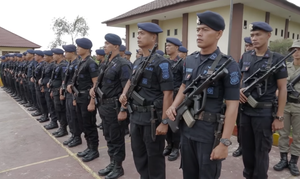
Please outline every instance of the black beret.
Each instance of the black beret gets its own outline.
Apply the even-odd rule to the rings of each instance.
[[[26,56],[27,52],[23,52],[23,55]]]
[[[17,56],[17,57],[22,58],[22,54],[18,53]]]
[[[157,25],[157,24],[149,22],[145,22],[147,23],[139,23],[137,24],[138,28],[139,28],[148,32],[153,33],[160,33],[164,31]]]
[[[92,40],[90,40],[86,38],[78,38],[80,39],[76,39],[76,44],[80,47],[86,49],[91,49],[93,45],[91,41]]]
[[[114,45],[118,45],[121,46],[122,42],[121,38],[117,35],[115,34],[109,33],[105,35],[105,40],[110,43]]]
[[[121,45],[119,49],[119,51],[125,51],[126,50],[126,46],[122,45]]]
[[[171,43],[177,46],[182,46],[182,44],[180,40],[176,38],[170,38],[172,37],[168,38],[167,37],[166,42],[167,42]]]
[[[262,30],[268,32],[272,32],[273,30],[272,28],[268,23],[264,22],[254,22],[250,24],[250,31]]]
[[[180,46],[178,50],[179,51],[185,53],[189,52],[188,51],[184,46]]]
[[[27,53],[34,54],[34,50],[30,49],[29,50],[28,48]]]
[[[3,56],[1,58],[2,60],[6,60],[4,59],[7,57]]]
[[[64,52],[62,49],[58,48],[54,48],[50,50],[55,54],[63,54]]]
[[[197,13],[198,20],[197,21],[198,24],[204,24],[211,28],[212,29],[216,31],[224,30],[225,28],[225,22],[223,18],[220,14],[210,11],[206,11],[202,13]]]
[[[125,55],[131,55],[133,54],[129,51],[125,51]]]
[[[161,50],[156,50],[156,53],[162,56],[164,55],[164,52]]]
[[[35,50],[35,54],[40,56],[44,56],[44,53],[40,50]]]
[[[252,44],[251,38],[249,37],[245,37],[244,40],[245,44],[246,43]]]
[[[105,56],[105,51],[102,49],[97,49],[96,52],[97,55],[101,55]]]
[[[53,56],[53,52],[49,50],[48,51],[44,51],[44,55],[51,56]]]
[[[63,45],[62,47],[65,51],[66,52],[76,52],[76,46],[72,44],[68,45]]]

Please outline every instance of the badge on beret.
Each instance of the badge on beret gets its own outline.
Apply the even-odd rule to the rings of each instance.
[[[249,24],[249,28],[251,32],[253,29],[253,24]]]
[[[197,22],[196,22],[199,26],[200,24],[200,19],[198,15],[197,18]]]

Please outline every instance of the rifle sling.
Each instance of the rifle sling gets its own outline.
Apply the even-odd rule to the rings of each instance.
[[[211,69],[208,69],[207,75],[211,75],[215,70],[216,67],[219,63],[223,56],[224,55],[220,52],[214,61],[210,68]]]

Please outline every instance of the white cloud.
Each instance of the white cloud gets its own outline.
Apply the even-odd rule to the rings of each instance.
[[[8,1],[1,1],[1,9],[0,14],[1,20],[0,26],[16,34],[42,46],[41,49],[46,50],[51,42],[55,37],[51,27],[53,19],[57,17],[65,17],[70,21],[74,20],[78,15],[85,18],[90,28],[87,38],[91,39],[93,43],[93,51],[104,45],[104,35],[107,33],[113,33],[117,34],[121,37],[125,38],[125,28],[119,28],[107,27],[106,24],[100,24],[104,21],[115,17],[137,7],[152,1],[154,0],[115,0],[111,1],[97,0],[53,0],[49,1],[39,0],[10,0]],[[67,36],[63,38],[67,43],[71,43],[71,38]]]

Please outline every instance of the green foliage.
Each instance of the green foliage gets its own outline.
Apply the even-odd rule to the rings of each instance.
[[[69,35],[71,36],[72,44],[74,44],[74,39],[80,35],[81,36],[86,36],[89,29],[87,23],[83,17],[80,17],[78,15],[74,21],[75,22],[69,22],[64,18],[66,17],[54,19],[52,30],[53,30],[56,36],[56,39],[50,43],[50,47],[53,48],[66,44],[66,42],[65,42],[61,39],[63,35]]]
[[[293,41],[294,40],[288,39],[279,39],[281,40],[276,40],[272,42],[271,42],[269,47],[271,51],[279,53],[283,55],[287,55],[289,53],[288,50],[292,45]]]

